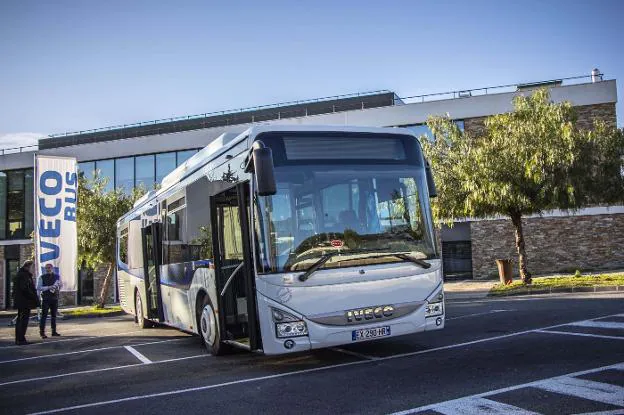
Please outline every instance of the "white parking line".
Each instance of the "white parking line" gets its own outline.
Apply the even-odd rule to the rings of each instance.
[[[34,382],[44,380],[60,378],[102,372],[111,371],[143,366],[147,365],[144,363],[133,364],[104,368],[87,370],[46,376],[34,378],[30,378],[22,379],[0,383],[0,387],[14,384]],[[205,358],[210,358],[210,355],[206,354],[202,354],[200,355],[195,355],[186,357],[169,359],[151,362],[151,365],[174,362],[198,358],[204,357]]]
[[[583,383],[588,389],[581,391],[582,387],[576,380],[570,381],[568,380],[574,377],[590,374],[612,369],[620,370],[624,370],[624,362],[612,365],[576,372],[548,379],[540,380],[499,389],[444,402],[436,403],[409,409],[391,414],[392,415],[404,415],[427,411],[427,410],[438,411],[440,407],[445,407],[450,406],[461,407],[462,403],[468,403],[472,400],[496,395],[529,387],[541,388],[545,390],[558,388],[557,393],[577,396],[581,396],[579,394],[587,395],[588,390],[592,390],[601,399],[595,399],[591,397],[585,399],[600,401],[602,399],[616,402],[620,402],[624,397],[619,390],[624,388],[599,382],[592,382],[592,385]],[[560,386],[562,380],[566,382],[570,382],[570,389],[561,389]],[[616,393],[615,397],[612,393]],[[622,406],[624,404],[616,404]]]
[[[548,380],[541,382],[537,387],[544,390],[561,394],[575,396],[581,398],[618,406],[624,406],[624,388],[619,386],[589,380],[579,379],[572,377],[567,377]]]
[[[48,345],[50,344],[63,342],[74,341],[89,339],[97,338],[97,336],[87,336],[89,337],[69,338],[60,340],[44,341],[34,343],[30,343],[26,346],[28,347],[44,345]],[[6,346],[0,347],[0,350],[10,349],[17,348],[24,348],[25,346],[12,345],[10,346]]]
[[[582,321],[568,324],[572,326],[592,328],[615,329],[624,329],[624,323],[618,322],[593,321]]]
[[[12,363],[16,362],[48,358],[70,355],[108,350],[122,348],[126,345],[116,345],[118,346],[113,346],[98,348],[82,350],[70,352],[59,353],[28,357],[8,360],[0,361],[0,364]],[[146,342],[132,345],[134,347],[170,342],[191,338],[189,337],[182,337],[184,338],[179,338],[164,340],[150,342]]]
[[[453,317],[448,317],[445,319],[446,321],[465,318],[481,316],[491,314],[503,312],[516,311],[514,310],[506,310],[503,309],[499,310],[491,310],[486,312],[476,313],[464,315]]]
[[[146,357],[146,356],[139,352],[131,346],[125,346],[123,347],[136,357],[143,363],[147,364],[151,364],[152,362],[151,360]]]
[[[586,333],[570,332],[563,331],[547,330],[538,330],[535,332],[542,333],[550,334],[567,335],[585,337],[590,337],[610,339],[620,340],[624,340],[624,336],[613,336],[593,334]]]
[[[120,403],[125,402],[167,396],[177,395],[192,392],[202,391],[234,385],[243,384],[290,376],[312,373],[333,369],[361,365],[370,363],[396,359],[462,347],[469,345],[483,343],[521,335],[563,326],[570,324],[568,323],[561,324],[523,331],[466,342],[413,352],[406,353],[378,358],[373,360],[363,360],[300,370],[277,374],[243,379],[227,382],[196,387],[142,395],[137,395],[124,398],[95,402],[79,405],[42,411],[33,414],[43,414],[56,413]],[[605,367],[576,373],[567,376],[587,374],[606,369],[614,369],[624,370],[624,363],[620,363],[615,365]],[[490,392],[474,396],[483,397],[490,394],[494,394],[494,392]],[[614,315],[599,316],[595,319],[610,317]],[[401,413],[411,413],[416,412],[416,410],[409,410]],[[513,390],[524,386],[517,386],[506,389]]]
[[[513,415],[539,415],[538,413],[526,410],[510,405],[483,398],[475,397],[465,399],[446,402],[436,406],[435,410],[445,415],[478,415],[482,414],[493,415],[504,415],[508,414]]]

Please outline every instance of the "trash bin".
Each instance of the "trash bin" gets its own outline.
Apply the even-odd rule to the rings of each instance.
[[[496,259],[496,264],[497,262],[499,276],[501,284],[507,285],[512,283],[512,264],[511,260],[507,259]]]

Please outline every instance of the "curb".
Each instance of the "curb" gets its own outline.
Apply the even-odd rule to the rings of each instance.
[[[78,315],[65,315],[61,318],[57,318],[60,320],[68,320],[82,318],[100,318],[120,316],[126,314],[123,310],[118,311],[114,311],[109,313],[98,313]],[[7,314],[0,315],[0,320],[4,320],[13,319],[17,316],[17,313],[13,313]],[[38,314],[31,314],[31,318],[37,315]]]
[[[624,292],[624,285],[595,285],[593,286],[563,287],[548,287],[534,289],[529,287],[512,291],[512,292],[491,293],[487,295],[487,298],[503,297],[523,295],[554,294],[562,293],[587,292],[593,293],[600,292]]]

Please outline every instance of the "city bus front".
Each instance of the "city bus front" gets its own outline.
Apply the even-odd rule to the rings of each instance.
[[[344,129],[339,131],[273,131],[261,133],[255,138],[272,150],[276,191],[272,196],[254,196],[253,205],[257,301],[263,351],[267,354],[285,353],[359,342],[442,328],[444,324],[444,309],[441,262],[436,248],[430,205],[426,164],[418,140],[405,129],[352,130]]]

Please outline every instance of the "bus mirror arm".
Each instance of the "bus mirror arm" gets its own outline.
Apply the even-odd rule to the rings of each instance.
[[[262,141],[254,141],[245,162],[245,172],[255,172],[258,196],[268,196],[276,194],[276,184],[274,174],[274,169],[272,151],[269,147],[266,147]]]
[[[426,175],[426,177],[429,193],[429,197],[432,198],[437,197],[437,191],[434,180],[430,165],[428,161],[426,161],[425,171]]]

